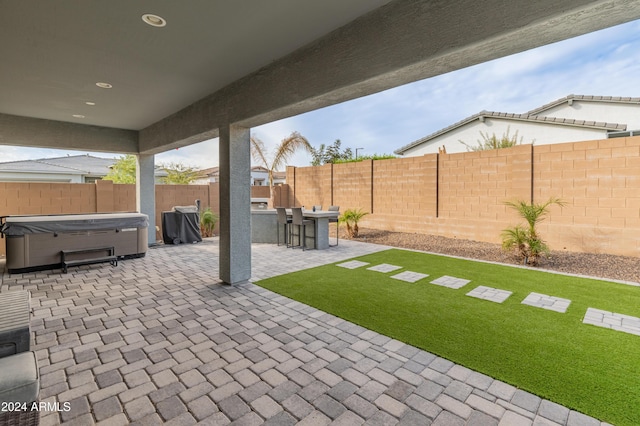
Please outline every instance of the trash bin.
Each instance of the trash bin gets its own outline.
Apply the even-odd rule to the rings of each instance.
[[[162,212],[162,225],[163,243],[168,244],[194,243],[202,241],[200,230],[200,223],[199,212],[197,206],[174,206],[170,212]]]

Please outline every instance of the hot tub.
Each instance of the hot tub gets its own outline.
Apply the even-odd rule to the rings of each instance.
[[[87,258],[105,256],[98,249],[112,248],[112,254],[118,258],[141,257],[146,254],[148,243],[148,216],[140,213],[115,213],[107,214],[28,216],[3,216],[0,231],[6,240],[6,266],[11,274],[36,270],[57,268],[62,266],[62,251],[80,252],[75,255]]]

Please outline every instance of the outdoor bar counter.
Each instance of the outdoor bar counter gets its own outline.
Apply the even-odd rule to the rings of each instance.
[[[148,216],[140,213],[113,213],[107,214],[56,215],[17,216],[2,217],[1,233],[6,242],[6,266],[10,273],[42,269],[50,269],[63,266],[64,252],[69,254],[70,259],[81,257],[88,260],[104,256],[106,251],[116,259],[126,257],[141,257],[146,254],[148,243]]]
[[[282,242],[286,241],[283,226],[278,226],[277,213],[275,209],[255,209],[250,211],[252,215],[251,222],[252,243],[276,243],[278,239],[278,231],[280,234],[279,241]],[[303,210],[303,218],[314,220],[314,226],[307,229],[306,236],[306,247],[320,250],[329,248],[329,218],[338,218],[339,212],[335,211],[319,211]],[[290,209],[287,209],[287,214],[291,213]]]

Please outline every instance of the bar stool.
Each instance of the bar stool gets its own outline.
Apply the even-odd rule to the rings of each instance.
[[[313,225],[314,221],[309,219],[304,219],[302,212],[302,208],[292,208],[292,220],[291,224],[294,226],[298,226],[298,239],[299,245],[297,246],[302,246],[303,252],[306,248],[306,225]]]
[[[283,207],[276,207],[278,221],[277,230],[277,245],[280,246],[279,239],[280,233],[279,228],[280,230],[280,225],[284,225],[284,231],[285,243],[288,248],[290,246],[291,238],[291,232],[289,227],[292,223],[292,219],[286,213],[286,209]]]
[[[329,245],[332,246],[338,246],[339,242],[339,221],[338,217],[334,218],[329,218],[328,221],[330,223],[336,223],[336,244],[334,245]],[[328,211],[334,211],[339,212],[339,206],[329,206]]]

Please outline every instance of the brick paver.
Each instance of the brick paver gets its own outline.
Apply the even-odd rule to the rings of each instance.
[[[70,412],[41,412],[41,425],[68,424],[224,424],[265,425],[384,424],[392,425],[453,424],[601,424],[598,421],[418,349],[274,293],[250,283],[228,286],[217,282],[218,240],[209,238],[202,243],[152,248],[144,258],[122,260],[117,267],[96,265],[70,269],[67,275],[54,270],[24,274],[3,275],[2,291],[29,289],[32,294],[32,347],[39,360],[41,380],[41,400],[71,403]],[[344,261],[387,247],[342,240],[339,246],[320,251],[302,251],[267,245],[253,245],[252,274],[255,280],[316,266]],[[347,266],[366,266],[347,262]]]

